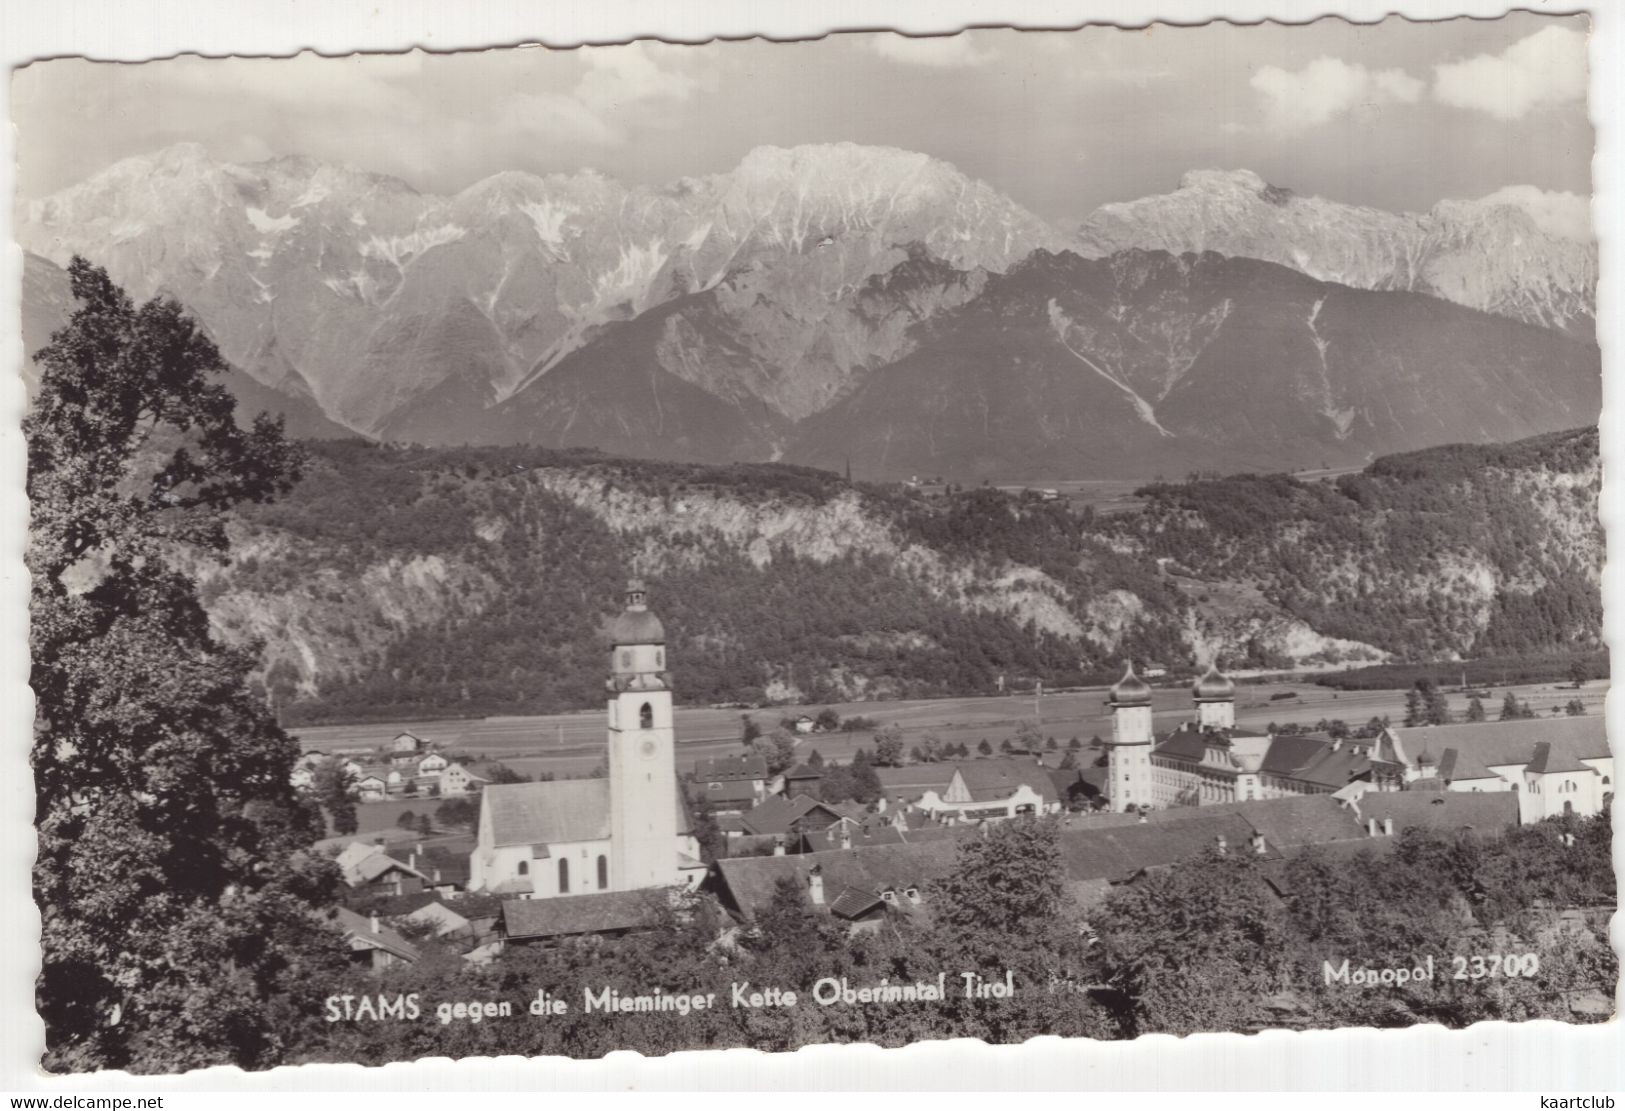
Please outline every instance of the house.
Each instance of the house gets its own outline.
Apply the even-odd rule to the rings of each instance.
[[[815,720],[811,717],[803,714],[797,717],[794,721],[793,725],[795,734],[808,734],[814,732],[816,725]]]
[[[435,936],[441,938],[470,935],[472,931],[471,921],[442,902],[436,901],[426,904],[406,915],[406,920],[415,924],[427,926],[431,928]]]
[[[303,753],[296,761],[290,776],[290,784],[296,788],[311,788],[314,784],[315,772],[327,757],[315,749]]]
[[[768,773],[766,761],[760,756],[752,754],[700,760],[696,764],[692,779],[694,787],[691,797],[693,802],[716,813],[736,813],[747,810],[761,801],[765,795]]]
[[[822,912],[856,932],[877,930],[888,914],[917,914],[927,909],[929,884],[952,871],[959,847],[953,840],[944,840],[918,844],[896,843],[871,847],[767,857],[730,858],[717,861],[717,894],[724,908],[741,921],[748,921],[773,901],[780,878],[792,878],[814,912]]]
[[[501,930],[506,941],[517,943],[548,943],[584,935],[620,936],[633,931],[653,928],[660,923],[666,899],[656,890],[633,890],[568,896],[541,900],[509,900],[502,903]]]
[[[1052,813],[1061,810],[1061,803],[1048,769],[1028,760],[1005,758],[875,769],[886,794],[880,802],[883,811],[902,805],[911,805],[940,820],[959,821],[1003,820],[1019,816]]]
[[[415,963],[420,957],[419,951],[395,930],[383,925],[377,915],[364,916],[346,908],[338,907],[331,910],[333,922],[343,933],[349,944],[353,961],[375,972],[381,972],[398,965]]]
[[[416,867],[415,852],[410,863],[401,861],[387,854],[382,847],[355,840],[334,859],[345,883],[352,888],[362,888],[373,894],[401,895],[419,892],[432,883],[430,877]]]
[[[388,745],[388,750],[395,754],[410,754],[419,752],[425,747],[424,742],[412,733],[403,731],[395,736]]]
[[[799,795],[818,797],[818,788],[823,778],[823,769],[804,762],[793,765],[782,773],[780,791],[786,798],[793,798]]]
[[[388,794],[387,771],[381,771],[367,767],[355,781],[354,788],[360,801],[379,801],[385,799]]]
[[[908,840],[906,830],[890,823],[878,815],[845,814],[835,822],[818,830],[802,829],[795,844],[795,851],[803,853],[841,849],[859,848],[882,844],[903,843]]]
[[[322,853],[335,856],[353,843],[377,847],[404,846],[409,849],[409,844],[419,840],[419,835],[412,831],[393,827],[362,834],[339,835],[321,839],[313,843],[312,848]]]
[[[465,795],[483,789],[488,780],[476,774],[461,763],[450,763],[438,773],[436,783],[440,797],[455,797]]]
[[[417,762],[417,776],[422,777],[437,776],[448,767],[449,761],[441,754],[432,751]]]
[[[806,796],[787,799],[781,796],[772,796],[740,817],[741,832],[746,836],[784,838],[786,843],[799,837],[803,831],[820,830],[840,820],[843,815],[836,807]]]

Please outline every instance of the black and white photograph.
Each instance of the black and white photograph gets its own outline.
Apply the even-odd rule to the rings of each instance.
[[[972,30],[937,37],[854,29],[793,42],[748,38],[264,57],[38,58],[10,73],[26,504],[27,682],[32,691],[33,887],[41,1073],[170,1076],[206,1069],[639,1054],[1061,1038],[1087,1045],[1186,1035],[1614,1022],[1618,976],[1602,518],[1603,395],[1587,14]]]

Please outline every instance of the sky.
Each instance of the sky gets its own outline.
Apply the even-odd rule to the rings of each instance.
[[[755,146],[848,140],[921,151],[950,162],[1052,221],[1071,225],[1103,203],[1171,191],[1187,169],[1246,169],[1298,192],[1394,210],[1423,211],[1440,199],[1477,197],[1516,187],[1588,196],[1593,136],[1585,102],[1587,20],[1516,13],[1500,19],[1421,23],[1396,17],[1365,26],[1330,17],[1307,25],[1098,27],[1056,32],[977,30],[950,37],[912,39],[889,33],[843,33],[796,44],[748,40],[682,46],[650,41],[560,51],[541,47],[456,53],[216,60],[189,56],[141,64],[53,60],[22,67],[12,78],[20,200],[38,199],[118,161],[181,141],[201,141],[218,159],[241,162],[294,153],[399,176],[425,192],[451,193],[497,171],[573,172],[588,166],[628,182],[657,183],[728,170]]]

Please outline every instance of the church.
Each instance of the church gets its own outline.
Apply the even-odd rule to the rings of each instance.
[[[1193,683],[1194,717],[1158,737],[1152,729],[1151,687],[1129,665],[1122,679],[1109,690],[1108,703],[1113,719],[1106,788],[1111,807],[1118,812],[1236,803],[1325,793],[1352,804],[1374,791],[1516,792],[1520,821],[1528,823],[1562,815],[1593,815],[1607,810],[1612,803],[1614,767],[1603,718],[1590,716],[1387,728],[1374,738],[1336,738],[1321,734],[1272,735],[1235,726],[1235,683],[1212,666]]]
[[[611,652],[607,716],[608,778],[486,786],[482,793],[476,843],[471,855],[469,888],[524,900],[697,884],[706,872],[681,794],[676,769],[672,695],[662,623],[649,609],[641,581],[628,583],[623,610],[609,628]]]
[[[1115,811],[1241,802],[1313,794],[1335,794],[1359,783],[1363,789],[1398,790],[1406,782],[1409,762],[1392,730],[1368,739],[1296,735],[1277,736],[1235,726],[1235,683],[1213,665],[1193,683],[1194,717],[1172,731],[1156,737],[1152,724],[1151,687],[1135,673],[1131,663],[1122,679],[1110,689],[1108,701],[1114,723],[1108,753],[1107,795]]]

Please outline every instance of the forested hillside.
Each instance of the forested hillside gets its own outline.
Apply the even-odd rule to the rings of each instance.
[[[1575,432],[1494,448],[1454,448],[1387,458],[1330,484],[1280,477],[1231,478],[1146,488],[1141,511],[1105,519],[1057,502],[978,488],[937,497],[846,482],[829,472],[786,466],[711,466],[649,462],[529,448],[405,449],[350,442],[313,443],[305,481],[285,500],[239,511],[231,564],[198,568],[214,624],[233,642],[263,641],[263,680],[289,721],[416,715],[545,712],[595,705],[601,696],[605,628],[627,575],[643,575],[668,631],[679,698],[692,703],[844,700],[990,692],[997,681],[1073,684],[1133,657],[1183,664],[1217,655],[1230,667],[1560,650],[1599,643],[1601,535],[1594,515],[1598,476],[1595,432]]]
[[[1364,471],[1327,482],[1304,483],[1285,476],[1246,476],[1147,488],[1144,512],[1116,520],[1122,537],[1190,580],[1246,584],[1326,635],[1369,641],[1408,659],[1428,659],[1594,649],[1601,645],[1603,534],[1596,515],[1600,483],[1597,430],[1586,429],[1541,436],[1507,445],[1454,445],[1378,459]]]

